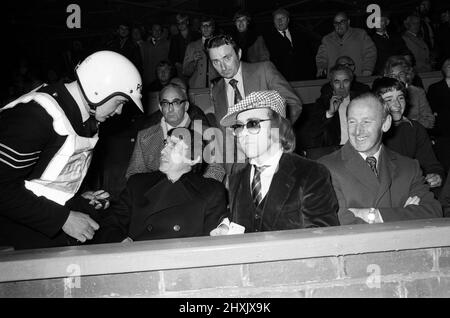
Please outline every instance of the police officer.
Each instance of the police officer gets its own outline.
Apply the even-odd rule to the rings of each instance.
[[[0,111],[0,246],[12,246],[16,249],[62,246],[91,240],[99,226],[89,215],[78,211],[73,203],[90,163],[93,149],[98,139],[98,125],[110,117],[121,113],[124,103],[135,104],[142,112],[141,93],[142,82],[138,70],[128,59],[117,53],[109,51],[99,51],[89,56],[75,68],[76,80],[66,84],[43,85],[3,107]],[[101,191],[84,195],[91,203],[98,204],[98,199],[109,196]]]

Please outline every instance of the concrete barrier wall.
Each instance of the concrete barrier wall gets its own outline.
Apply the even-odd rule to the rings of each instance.
[[[221,237],[205,237],[139,242],[128,244],[111,244],[0,253],[0,297],[450,297],[450,219],[431,219],[424,220],[371,225],[347,226],[313,229],[258,233]]]

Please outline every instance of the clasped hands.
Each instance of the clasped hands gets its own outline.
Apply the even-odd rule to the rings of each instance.
[[[89,200],[89,204],[94,206],[96,210],[102,209],[100,208],[107,209],[110,205],[109,199],[111,195],[107,192],[103,190],[99,190],[97,191],[88,191],[84,192],[81,196],[85,199]]]
[[[365,208],[349,208],[348,210],[353,213],[356,217],[360,218],[363,220],[367,223],[371,224],[376,223],[383,223],[383,221],[379,209]],[[417,196],[412,196],[414,197],[409,197],[406,201],[404,205],[404,208],[410,205],[419,205],[420,203],[420,198]],[[375,216],[374,220],[373,218],[372,220],[369,216],[372,209],[374,211],[372,212]]]

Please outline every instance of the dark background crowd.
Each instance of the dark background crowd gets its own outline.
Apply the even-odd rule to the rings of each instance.
[[[427,45],[430,52],[429,70],[439,70],[444,59],[449,53],[449,43],[450,27],[447,1],[425,1],[425,5],[418,1],[300,1],[249,1],[237,0],[224,2],[198,0],[184,1],[78,1],[81,11],[81,28],[68,29],[66,21],[72,12],[66,12],[69,1],[46,0],[42,1],[4,1],[2,12],[4,17],[2,81],[0,96],[3,104],[43,82],[49,83],[73,79],[73,68],[82,58],[99,49],[112,49],[124,54],[137,64],[148,86],[156,79],[156,66],[158,59],[167,60],[176,66],[178,72],[182,71],[183,51],[188,43],[199,38],[201,34],[201,23],[204,16],[212,18],[215,25],[213,32],[239,34],[235,24],[235,13],[243,8],[251,20],[246,36],[238,39],[240,45],[247,49],[261,35],[270,54],[270,58],[288,81],[314,79],[325,74],[317,74],[316,57],[322,38],[333,30],[332,18],[338,11],[346,11],[352,27],[365,29],[372,39],[376,31],[367,28],[366,21],[369,14],[365,10],[370,3],[378,3],[390,16],[389,32],[402,35],[406,30],[404,22],[410,14],[416,14],[420,19],[420,35]],[[289,74],[289,68],[284,69],[280,62],[286,52],[278,53],[271,39],[274,28],[272,12],[281,7],[288,9],[290,16],[289,27],[299,49],[291,53],[293,59],[299,63],[304,71]],[[190,34],[180,42],[179,38],[182,28],[183,17]],[[251,56],[244,56],[243,60],[251,60]],[[149,66],[148,57],[153,58]]]

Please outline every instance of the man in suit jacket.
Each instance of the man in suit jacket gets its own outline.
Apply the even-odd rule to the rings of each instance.
[[[148,118],[147,122],[140,125],[143,129],[138,132],[133,152],[131,156],[125,176],[127,178],[135,174],[147,172],[157,171],[160,163],[161,152],[164,147],[164,142],[167,138],[168,132],[172,129],[181,127],[186,128],[195,129],[200,133],[209,126],[206,116],[201,109],[194,105],[190,105],[188,100],[187,93],[183,88],[174,84],[168,84],[160,91],[160,112],[155,113]],[[221,164],[210,163],[207,168],[204,176],[222,181],[225,172]]]
[[[255,91],[268,90],[277,90],[286,101],[288,109],[288,117],[293,124],[300,115],[302,108],[302,102],[290,85],[271,62],[247,63],[240,61],[242,53],[241,50],[231,36],[223,35],[218,35],[211,39],[208,43],[206,48],[213,65],[221,77],[215,82],[211,92],[211,96],[216,118],[220,120],[227,112],[229,107],[233,106],[238,99],[230,82],[237,79],[237,86],[240,95],[240,99]]]
[[[338,149],[347,142],[348,138],[347,130],[346,111],[351,100],[359,94],[351,90],[351,85],[353,78],[353,73],[348,67],[341,65],[337,65],[330,69],[330,87],[331,91],[323,93],[317,100],[314,108],[311,112],[310,120],[307,124],[309,128],[308,130],[311,136],[311,148],[306,150],[307,157],[315,160]]]
[[[227,216],[226,205],[226,192],[222,183],[212,179],[202,177],[204,162],[201,156],[204,145],[195,135],[195,131],[182,128],[170,132],[166,144],[161,153],[159,171],[134,175],[128,180],[127,188],[123,193],[119,204],[111,206],[116,216],[116,223],[104,228],[103,238],[104,242],[122,241],[128,236],[128,241],[175,238],[208,235],[221,219]]]
[[[183,64],[183,75],[189,79],[189,88],[205,88],[209,87],[210,81],[219,76],[216,71],[212,66],[205,51],[205,42],[213,35],[214,29],[214,20],[210,18],[204,18],[201,24],[201,28],[202,38],[188,44],[185,54]]]
[[[406,44],[400,34],[393,32],[388,33],[387,28],[390,23],[389,14],[383,10],[380,19],[379,27],[376,27],[374,32],[370,35],[376,47],[377,51],[377,58],[374,71],[374,75],[383,75],[384,67],[386,62],[390,56],[399,55],[412,54],[406,46]]]
[[[245,227],[245,232],[251,232],[296,229],[339,225],[337,217],[337,201],[332,186],[328,170],[322,165],[304,158],[292,153],[295,143],[295,137],[290,124],[286,117],[286,110],[285,101],[277,91],[260,91],[249,94],[244,100],[229,108],[227,115],[221,121],[221,125],[231,128],[249,161],[243,169],[229,176],[229,186],[231,221]]]
[[[404,23],[406,30],[402,37],[406,44],[408,48],[413,54],[416,62],[415,69],[418,72],[428,72],[432,71],[432,64],[430,50],[428,46],[424,40],[419,37],[420,27],[420,18],[412,15],[408,16]]]
[[[350,20],[345,12],[340,12],[335,15],[333,23],[335,31],[324,36],[317,52],[316,56],[317,76],[320,77],[328,73],[329,69],[333,66],[334,61],[340,56],[350,56],[355,63],[355,69],[354,73],[358,76],[371,76],[377,59],[377,50],[372,40],[363,29],[350,27]]]
[[[225,167],[228,174],[231,170],[230,161],[241,161],[243,155],[237,144],[237,151],[234,153],[235,142],[234,137],[218,124],[218,120],[226,114],[229,108],[236,104],[252,92],[264,90],[276,90],[284,97],[287,102],[288,110],[288,117],[293,124],[300,115],[302,107],[301,101],[285,78],[279,73],[272,63],[268,61],[257,63],[249,63],[241,62],[242,51],[231,36],[225,35],[218,35],[210,40],[207,45],[208,53],[214,67],[222,78],[216,81],[210,92],[215,115],[216,123],[212,125],[221,129],[222,137],[216,139],[218,143],[218,149],[223,151],[222,157],[226,163]],[[229,155],[233,152],[236,156]]]
[[[441,69],[444,76],[442,80],[429,86],[427,97],[430,103],[431,108],[434,114],[436,114],[436,125],[433,134],[435,137],[436,142],[435,147],[436,154],[439,160],[443,165],[446,170],[450,169],[450,128],[448,124],[450,120],[450,58],[447,58],[444,62]]]
[[[289,81],[308,80],[314,79],[316,74],[315,65],[315,51],[312,47],[313,39],[306,34],[297,29],[289,27],[289,12],[284,9],[277,9],[273,14],[273,26],[265,36],[265,41],[270,53],[270,59],[283,76]]]
[[[383,133],[389,130],[392,120],[387,108],[380,99],[371,93],[367,93],[353,99],[347,110],[347,120],[349,140],[341,149],[320,159],[331,171],[333,186],[339,201],[339,219],[341,224],[378,223],[414,219],[441,217],[442,212],[441,206],[425,184],[418,162],[412,159],[400,155],[383,146],[381,141]]]

